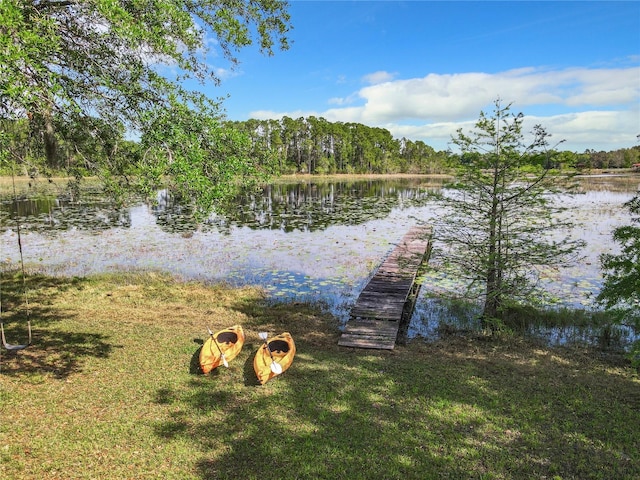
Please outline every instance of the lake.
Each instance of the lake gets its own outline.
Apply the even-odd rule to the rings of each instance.
[[[273,184],[254,194],[243,197],[230,209],[218,213],[199,225],[190,220],[189,212],[175,206],[162,190],[153,204],[138,202],[124,208],[117,208],[96,189],[88,188],[78,197],[66,193],[63,187],[44,183],[34,184],[16,199],[10,192],[0,196],[0,236],[3,268],[16,267],[20,260],[16,229],[16,218],[20,221],[24,259],[29,269],[53,275],[80,276],[101,272],[141,269],[165,271],[184,279],[210,283],[223,281],[233,285],[261,285],[271,299],[317,300],[344,322],[357,296],[384,257],[410,228],[419,222],[428,222],[439,212],[429,193],[441,189],[443,178],[417,177],[345,181],[315,181]],[[610,237],[614,228],[629,223],[629,214],[621,207],[640,187],[640,175],[581,177],[581,194],[561,197],[576,225],[571,235],[587,242],[583,261],[573,267],[554,272],[545,279],[547,288],[561,299],[561,305],[589,307],[602,284],[598,258],[601,253],[616,251]],[[431,292],[458,288],[455,281],[431,272],[426,278],[409,331],[410,336],[431,336],[445,312],[429,296]]]

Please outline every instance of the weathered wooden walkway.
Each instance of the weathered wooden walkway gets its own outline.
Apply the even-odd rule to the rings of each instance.
[[[424,262],[428,261],[431,245],[430,241],[432,230],[430,226],[415,226],[408,232],[380,266],[360,295],[350,313],[350,318],[346,325],[338,344],[341,346],[378,349],[394,349],[399,330],[404,322],[408,322],[412,313],[420,286],[416,281],[417,274]]]

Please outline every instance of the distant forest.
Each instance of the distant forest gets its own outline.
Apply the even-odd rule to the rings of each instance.
[[[231,123],[237,128],[247,133],[256,149],[269,151],[274,159],[277,172],[281,174],[302,173],[320,174],[335,173],[403,173],[430,174],[447,172],[460,163],[472,160],[469,156],[457,154],[447,151],[437,151],[423,141],[404,138],[396,139],[385,128],[371,127],[357,123],[329,122],[325,118],[312,117],[293,119],[285,116],[280,120],[251,120]],[[608,152],[591,150],[580,153],[568,151],[554,151],[547,155],[530,156],[526,162],[533,168],[609,169],[629,168],[640,161],[640,145]]]
[[[422,140],[396,139],[385,128],[371,127],[358,123],[329,122],[325,119],[311,116],[306,118],[271,120],[228,121],[223,123],[245,133],[251,143],[255,158],[265,163],[263,167],[274,175],[303,173],[318,174],[346,173],[357,174],[390,174],[394,173],[425,174],[448,173],[459,164],[473,160],[473,155],[462,155],[447,151],[437,151]],[[79,176],[95,174],[95,165],[102,164],[133,166],[145,158],[138,143],[125,139],[124,129],[106,125],[98,119],[75,124],[64,123],[58,119],[54,124],[55,136],[54,141],[25,120],[12,121],[5,119],[0,121],[3,134],[13,158],[21,165],[21,172],[31,175],[64,173]],[[608,152],[591,150],[580,153],[568,151],[553,151],[546,155],[530,156],[524,160],[530,168],[593,169],[629,168],[640,162],[640,145]]]

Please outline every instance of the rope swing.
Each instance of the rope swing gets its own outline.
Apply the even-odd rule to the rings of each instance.
[[[22,284],[24,297],[24,301],[26,308],[26,312],[28,331],[28,343],[24,344],[11,344],[7,342],[5,336],[4,325],[1,318],[2,312],[1,291],[0,294],[0,331],[2,344],[7,351],[16,353],[32,345],[32,336],[30,314],[26,282],[26,277],[24,263],[19,217],[16,211],[16,227],[20,257],[22,280]],[[15,204],[17,205],[17,197],[14,172],[12,166],[12,179],[14,199]]]

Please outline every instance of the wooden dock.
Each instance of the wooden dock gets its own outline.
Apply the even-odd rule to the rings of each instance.
[[[430,253],[432,228],[428,226],[414,226],[405,236],[379,267],[374,275],[359,296],[350,313],[350,317],[338,343],[341,346],[390,350],[394,348],[400,328],[409,321],[420,286],[416,279],[420,268],[428,259]]]

